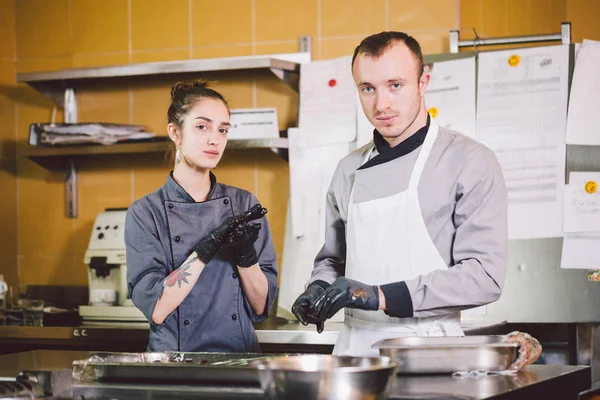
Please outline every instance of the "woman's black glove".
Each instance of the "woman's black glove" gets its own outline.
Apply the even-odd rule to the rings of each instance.
[[[344,277],[339,277],[313,302],[313,309],[314,317],[321,321],[331,318],[334,315],[341,309],[345,307],[366,310],[377,311],[379,307],[379,298],[378,287],[369,285]]]
[[[241,214],[229,218],[222,224],[214,230],[207,236],[201,240],[194,248],[194,250],[200,260],[207,264],[227,240],[229,236],[239,224],[246,223],[250,221],[260,219],[267,213],[267,209],[262,207],[259,203],[247,211]]]
[[[258,257],[253,243],[258,239],[259,233],[261,226],[260,224],[256,224],[240,223],[233,231],[228,240],[228,244],[235,252],[237,266],[245,268],[250,267],[258,263]]]

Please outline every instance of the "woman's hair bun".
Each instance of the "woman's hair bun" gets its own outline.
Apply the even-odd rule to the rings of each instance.
[[[171,98],[174,102],[175,99],[180,97],[180,95],[184,94],[192,89],[197,88],[207,88],[208,82],[206,81],[195,81],[190,84],[183,82],[179,82],[173,85],[171,92]]]

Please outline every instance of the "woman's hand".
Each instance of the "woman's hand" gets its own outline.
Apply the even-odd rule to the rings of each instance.
[[[229,245],[235,253],[236,259],[236,263],[238,267],[248,268],[258,263],[258,257],[254,245],[255,242],[258,238],[261,227],[260,224],[249,224],[245,222],[237,226],[229,237],[228,242]]]
[[[199,242],[194,248],[194,250],[198,256],[198,258],[206,264],[212,259],[236,228],[241,225],[246,224],[250,221],[262,218],[267,213],[267,209],[262,207],[259,203],[247,211],[241,214],[229,218],[222,224]]]

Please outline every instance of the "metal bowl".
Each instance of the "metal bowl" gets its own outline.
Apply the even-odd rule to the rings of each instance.
[[[258,369],[259,380],[267,398],[272,399],[279,399],[300,398],[304,400],[321,399],[342,399],[346,400],[363,399],[385,399],[397,363],[386,357],[358,357],[323,355],[296,355],[294,356],[279,356],[257,361],[251,364]]]

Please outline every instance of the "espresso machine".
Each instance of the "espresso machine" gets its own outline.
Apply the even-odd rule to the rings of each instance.
[[[96,216],[87,249],[84,258],[88,273],[89,295],[89,305],[79,307],[79,313],[85,323],[128,322],[146,322],[147,320],[140,310],[135,307],[128,295],[127,278],[126,251],[124,237],[126,209],[108,209]]]

